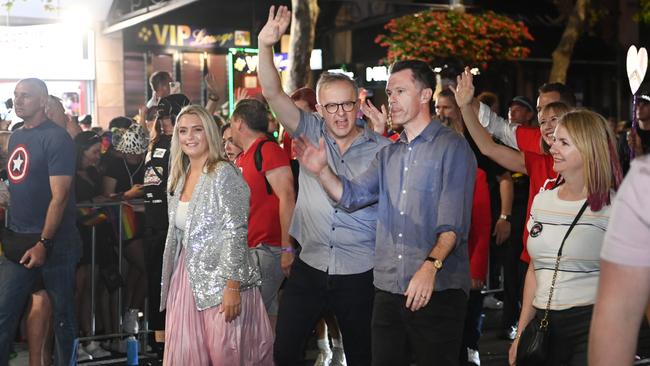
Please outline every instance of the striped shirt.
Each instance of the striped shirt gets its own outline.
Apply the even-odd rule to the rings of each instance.
[[[588,207],[566,240],[563,250],[551,304],[551,310],[560,310],[594,304],[600,271],[600,253],[610,214],[610,206],[606,206],[598,212],[594,212]],[[527,226],[529,231],[528,250],[535,267],[536,289],[532,305],[539,309],[545,309],[547,303],[558,251],[564,237],[574,218],[584,203],[584,200],[574,201],[566,201],[558,198],[558,188],[541,192],[535,197]]]

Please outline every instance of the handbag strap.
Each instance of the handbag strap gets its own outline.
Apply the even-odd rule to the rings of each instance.
[[[560,260],[561,258],[564,245],[567,238],[573,229],[588,206],[588,200],[585,201],[581,208],[575,217],[564,236],[557,255],[556,261],[550,289],[549,292],[549,296],[545,310],[544,316],[540,323],[540,329],[546,329],[548,325],[548,316],[550,309],[551,301],[558,273]]]

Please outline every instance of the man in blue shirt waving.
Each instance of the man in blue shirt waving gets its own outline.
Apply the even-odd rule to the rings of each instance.
[[[375,251],[374,283],[377,290],[374,303],[372,325],[372,365],[408,365],[407,342],[411,345],[418,365],[457,365],[470,282],[467,242],[469,231],[474,183],[477,166],[473,153],[463,137],[431,118],[432,96],[435,85],[435,74],[425,62],[414,60],[393,63],[386,89],[393,124],[404,126],[404,131],[397,142],[382,149],[365,172],[351,179],[336,175],[328,163],[326,150],[322,138],[317,147],[304,137],[296,141],[296,147],[302,167],[318,177],[329,196],[336,202],[334,206],[352,212],[375,202],[379,203]]]

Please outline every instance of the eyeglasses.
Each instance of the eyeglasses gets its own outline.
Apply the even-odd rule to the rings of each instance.
[[[337,113],[340,107],[342,108],[344,112],[351,112],[354,108],[357,102],[358,101],[345,101],[347,102],[337,103],[329,103],[323,106],[328,113],[333,114]]]

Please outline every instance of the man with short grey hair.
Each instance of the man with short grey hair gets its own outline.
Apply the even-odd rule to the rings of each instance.
[[[290,232],[303,248],[294,262],[280,302],[274,350],[276,365],[295,365],[300,363],[305,344],[317,322],[328,308],[335,314],[340,326],[348,366],[369,365],[371,356],[370,327],[374,294],[373,275],[377,204],[369,205],[353,213],[333,208],[325,192],[315,176],[301,168],[298,197]],[[266,24],[259,34],[259,76],[263,93],[279,120],[293,137],[304,136],[315,143],[321,142],[326,148],[330,164],[341,175],[353,178],[367,167],[380,149],[389,144],[388,140],[369,129],[357,116],[359,109],[358,89],[354,81],[345,75],[324,73],[317,85],[317,113],[308,113],[300,110],[281,88],[279,76],[273,62],[273,46],[287,29],[291,15],[286,7],[280,7],[276,15],[273,6]]]

